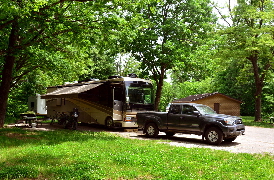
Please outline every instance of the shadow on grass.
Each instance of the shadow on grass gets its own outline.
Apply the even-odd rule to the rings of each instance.
[[[153,138],[149,138],[144,135],[139,135],[137,136],[143,139],[150,140],[167,140],[178,143],[182,143],[186,144],[193,145],[201,147],[206,147],[213,146],[215,145],[210,145],[205,142],[207,141],[203,141],[201,136],[197,136],[197,138],[175,136],[169,137],[165,135],[158,135],[157,137]],[[228,142],[224,141],[219,145],[216,147],[230,147],[239,145],[241,143],[235,142]]]
[[[103,131],[96,132],[90,131],[76,131],[63,129],[47,130],[39,130],[39,128],[35,129],[9,128],[2,128],[4,129],[0,129],[0,140],[1,142],[0,147],[2,148],[14,146],[22,146],[27,144],[44,145],[53,145],[62,143],[75,141],[76,142],[83,142],[94,139],[98,140],[107,141],[111,141],[116,139],[119,138],[115,136],[107,133]]]

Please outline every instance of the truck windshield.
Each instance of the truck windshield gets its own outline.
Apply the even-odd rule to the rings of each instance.
[[[149,83],[144,82],[140,81],[127,81],[126,84],[126,98],[128,103],[141,104],[151,104],[153,103],[152,94],[152,85]]]
[[[217,114],[213,109],[207,106],[196,106],[197,110],[202,114],[204,115],[207,114]]]

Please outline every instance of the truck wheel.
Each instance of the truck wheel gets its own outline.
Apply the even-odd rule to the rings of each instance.
[[[232,137],[234,138],[230,138],[224,139],[224,141],[229,142],[235,141],[234,140],[238,137]]]
[[[159,133],[159,131],[157,125],[153,123],[151,123],[147,125],[146,126],[144,131],[147,137],[156,137]]]
[[[215,145],[219,145],[223,140],[223,135],[222,131],[218,128],[214,127],[210,127],[212,128],[207,129],[205,133],[205,138],[208,144]]]
[[[107,128],[113,128],[114,125],[113,120],[111,117],[107,117],[106,121],[105,119],[105,124]]]

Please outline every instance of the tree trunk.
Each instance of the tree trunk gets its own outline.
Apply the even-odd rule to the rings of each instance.
[[[161,72],[159,80],[158,80],[156,92],[155,101],[154,109],[155,111],[159,111],[159,106],[162,90],[163,84],[165,72],[165,68],[161,66]]]
[[[0,127],[1,129],[4,125],[6,112],[8,97],[10,90],[12,79],[12,73],[16,56],[15,53],[15,48],[17,40],[18,25],[16,20],[12,25],[12,27],[9,38],[9,43],[7,53],[7,55],[5,56],[3,69],[2,74],[2,81],[0,85],[0,95],[1,93],[0,100]]]
[[[259,95],[255,97],[255,121],[260,122],[262,121],[261,116],[261,95]]]
[[[258,58],[256,52],[252,55],[252,56],[248,58],[251,62],[253,66],[253,70],[255,81],[255,86],[256,90],[255,95],[255,121],[262,121],[261,116],[261,100],[263,84],[264,79],[264,75],[262,74],[260,78],[260,76],[258,64]]]

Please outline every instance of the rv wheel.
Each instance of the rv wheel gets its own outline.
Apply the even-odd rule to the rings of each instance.
[[[107,117],[106,121],[105,122],[106,127],[108,128],[112,128],[114,125],[113,121],[111,117]]]

